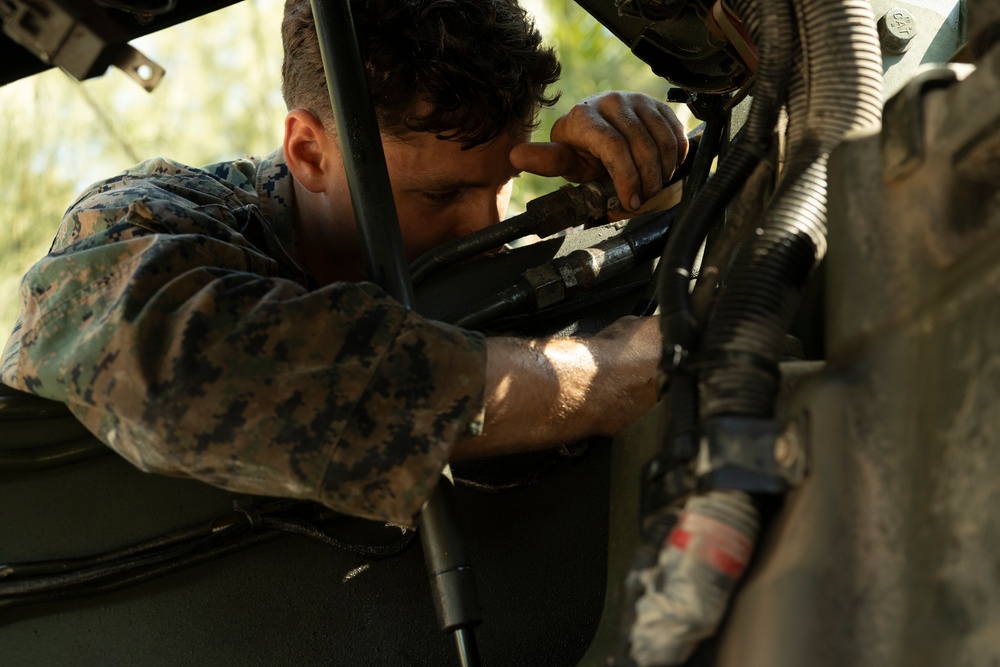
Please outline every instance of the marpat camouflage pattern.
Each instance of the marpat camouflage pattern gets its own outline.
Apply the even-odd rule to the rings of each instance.
[[[296,262],[292,181],[280,149],[265,159],[248,158],[198,169],[156,158],[91,187],[66,213],[50,253],[30,270],[21,283],[22,312],[0,362],[0,380],[13,387],[64,403],[100,439],[144,471],[192,477],[238,492],[316,500],[340,512],[409,525],[433,488],[456,440],[481,431],[486,353],[481,335],[419,318],[371,283],[338,283],[319,289]]]

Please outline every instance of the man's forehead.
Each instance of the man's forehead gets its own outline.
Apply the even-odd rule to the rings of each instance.
[[[442,189],[467,186],[471,187],[491,185],[498,179],[504,181],[520,173],[510,164],[509,153],[513,146],[528,140],[528,133],[523,131],[514,132],[508,131],[488,143],[466,149],[458,142],[440,138],[429,132],[412,132],[404,138],[398,137],[386,138],[386,158],[397,177],[402,177],[408,180],[420,180],[422,185]]]

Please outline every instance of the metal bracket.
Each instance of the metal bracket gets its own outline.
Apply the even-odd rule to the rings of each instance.
[[[82,0],[5,0],[3,30],[10,38],[31,52],[43,62],[58,67],[78,81],[102,75],[113,64],[151,93],[166,71],[159,65],[126,43],[127,34],[110,16],[94,3]]]
[[[806,456],[800,431],[801,425],[796,421],[783,430],[772,420],[746,417],[721,417],[708,421],[695,463],[695,471],[700,489],[737,489],[752,493],[779,494],[800,483],[805,476]]]

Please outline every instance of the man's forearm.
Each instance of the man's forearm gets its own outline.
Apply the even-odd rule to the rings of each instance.
[[[636,319],[630,318],[593,337],[534,340],[507,338],[489,338],[486,389],[486,421],[482,435],[457,443],[452,459],[480,457],[541,449],[595,435],[612,435],[639,417],[655,403],[655,378],[660,349],[659,327],[654,318]]]

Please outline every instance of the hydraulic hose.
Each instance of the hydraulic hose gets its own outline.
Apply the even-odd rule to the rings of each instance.
[[[654,259],[659,255],[674,219],[674,213],[672,208],[654,215],[641,225],[601,242],[590,248],[579,249],[563,257],[554,259],[521,274],[512,286],[488,298],[474,310],[454,322],[458,327],[477,328],[493,320],[520,312],[540,310],[561,302],[577,291],[588,291],[616,276]]]
[[[764,13],[768,19],[761,24],[752,0],[733,2],[733,9],[742,17],[745,27],[758,46],[759,64],[754,100],[743,130],[729,154],[692,204],[684,213],[664,251],[662,261],[660,294],[664,340],[664,364],[675,358],[675,349],[685,354],[697,345],[698,327],[690,306],[689,285],[693,264],[700,246],[726,205],[735,195],[756,166],[769,152],[779,111],[784,101],[788,78],[787,67],[794,44],[794,35],[790,32],[791,16],[783,0],[766,0]]]
[[[788,67],[796,45],[788,0],[762,0],[760,12],[753,0],[740,0],[732,4],[758,48],[759,63],[754,100],[745,125],[729,154],[692,204],[685,211],[664,251],[660,271],[661,325],[664,347],[661,359],[661,391],[670,386],[669,398],[671,415],[666,436],[667,458],[682,462],[690,459],[696,449],[699,414],[696,377],[685,363],[700,344],[700,325],[692,308],[689,290],[693,264],[699,248],[728,203],[738,192],[760,162],[765,161],[771,150],[775,125],[786,95],[789,78]]]
[[[753,244],[742,253],[721,293],[702,345],[700,386],[702,418],[724,415],[771,417],[779,380],[777,365],[784,336],[793,318],[809,276],[826,252],[826,164],[830,152],[850,130],[873,126],[879,123],[882,103],[882,68],[874,18],[868,0],[843,0],[835,4],[825,0],[794,0],[804,33],[803,48],[808,79],[805,103],[797,107],[806,111],[805,125],[799,124],[788,164],[770,211]]]
[[[483,253],[530,234],[535,234],[544,237],[603,216],[611,209],[620,206],[610,175],[578,186],[565,186],[529,202],[524,213],[459,238],[428,252],[413,262],[410,269],[412,281],[416,284],[438,269],[448,265]]]
[[[567,185],[527,203],[525,212],[447,243],[422,255],[411,264],[410,272],[413,283],[418,284],[434,271],[454,263],[483,253],[530,234],[535,234],[543,238],[564,230],[602,218],[610,211],[620,208],[620,202],[611,177],[606,174],[600,178],[575,186]],[[688,176],[701,149],[703,126],[699,126],[688,133],[689,148],[686,160],[676,167],[672,175],[663,185],[667,187]],[[713,149],[705,169],[711,164]]]
[[[676,229],[663,255],[661,294],[663,309],[661,324],[664,335],[663,372],[670,382],[671,417],[665,445],[667,458],[687,462],[695,456],[701,411],[695,369],[685,368],[688,354],[698,352],[700,327],[689,294],[691,270],[697,251],[717,218],[761,162],[768,160],[778,115],[786,99],[796,42],[788,0],[735,0],[731,4],[757,48],[759,56],[755,98],[747,123],[730,153]],[[736,490],[716,490],[690,497],[680,521],[660,549],[657,564],[634,575],[643,582],[643,592],[636,605],[636,620],[629,635],[630,657],[641,667],[682,664],[687,661],[700,640],[714,633],[753,552],[759,526],[758,512],[749,494]]]
[[[698,357],[699,399],[694,406],[704,421],[728,415],[771,418],[779,379],[778,364],[782,342],[808,277],[826,251],[826,166],[829,153],[848,131],[878,123],[881,109],[881,65],[874,20],[868,0],[793,0],[803,29],[802,48],[807,80],[792,85],[790,113],[803,114],[789,118],[793,126],[791,156],[767,217],[754,242],[739,257],[715,304]],[[640,667],[685,663],[700,639],[714,632],[752,552],[758,528],[758,513],[748,492],[716,490],[689,499],[681,521],[661,549],[657,565],[638,574],[646,587],[636,606],[636,623],[632,626],[630,655]],[[757,17],[776,28],[789,7],[781,0],[735,2],[752,38],[761,46],[761,74],[768,40],[775,35],[758,29]],[[685,315],[682,307],[671,315]]]
[[[719,151],[729,114],[722,111],[723,97],[719,96],[718,108],[708,119],[691,133],[700,132],[700,138],[697,143],[698,149],[695,155],[686,159],[685,164],[691,164],[690,171],[685,178],[681,201],[677,208],[679,217],[682,217],[710,177],[712,165]],[[636,316],[651,316],[659,306],[659,292],[663,263],[657,263],[657,270],[651,283],[632,314]]]

